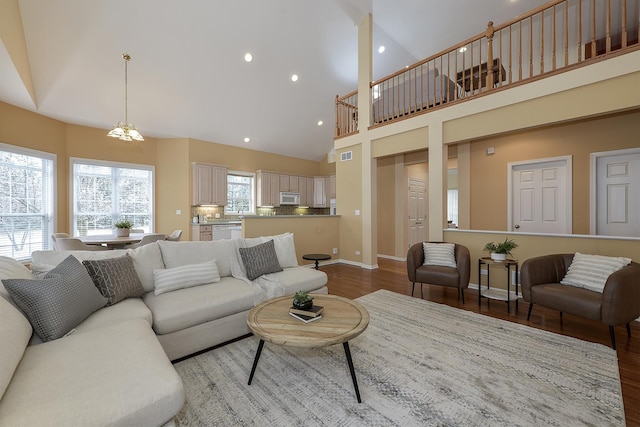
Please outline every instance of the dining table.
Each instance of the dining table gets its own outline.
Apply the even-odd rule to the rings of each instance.
[[[87,236],[80,236],[79,238],[84,244],[93,245],[105,246],[111,249],[120,249],[129,244],[140,242],[147,233],[132,233],[128,236],[124,237],[120,237],[114,234],[91,235]]]

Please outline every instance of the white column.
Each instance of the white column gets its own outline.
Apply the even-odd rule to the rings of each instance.
[[[428,159],[429,167],[428,175],[429,179],[428,185],[429,193],[428,237],[430,241],[441,241],[443,238],[443,229],[446,217],[446,195],[445,191],[447,179],[447,151],[443,145],[443,140],[442,123],[429,125]]]

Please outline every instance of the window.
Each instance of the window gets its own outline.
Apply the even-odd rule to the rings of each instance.
[[[107,162],[92,160],[71,158],[72,181],[73,213],[71,231],[74,236],[105,234],[113,233],[113,225],[116,221],[125,219],[131,221],[136,229],[141,229],[145,232],[152,232],[154,228],[153,219],[154,170],[152,166]]]
[[[14,258],[20,260],[28,260],[34,250],[50,250],[51,244],[50,236],[54,231],[54,208],[55,167],[56,155],[22,148],[4,144],[0,144],[0,179],[2,183],[0,187],[0,255]]]
[[[242,215],[255,213],[254,191],[255,175],[251,173],[235,172],[229,171],[227,174],[227,204],[225,207],[225,214],[240,214]]]

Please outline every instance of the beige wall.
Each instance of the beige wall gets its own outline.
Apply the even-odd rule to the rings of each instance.
[[[589,214],[590,153],[635,147],[640,147],[640,110],[606,117],[586,120],[474,141],[470,144],[471,154],[471,230],[507,230],[507,162],[539,159],[560,156],[571,155],[573,164],[573,234],[589,234]],[[494,147],[496,153],[488,156],[486,152],[488,147]]]
[[[337,151],[336,171],[339,184],[337,186],[337,214],[341,215],[340,228],[340,236],[349,236],[345,239],[341,237],[340,258],[356,262],[362,262],[362,255],[354,255],[357,250],[362,254],[362,216],[355,216],[355,210],[362,210],[362,148],[358,145]],[[352,160],[348,161],[340,161],[341,152],[352,151]]]
[[[52,153],[57,156],[56,211],[58,232],[69,232],[69,158],[74,157],[154,166],[156,175],[156,232],[169,233],[176,229],[183,229],[183,236],[189,236],[191,193],[191,162],[195,161],[226,165],[232,170],[251,172],[261,169],[307,176],[327,175],[336,165],[290,157],[192,139],[158,139],[146,136],[144,142],[129,143],[107,137],[107,130],[69,124],[54,120],[29,111],[0,102],[0,142],[21,147]]]
[[[302,259],[303,254],[318,253],[330,254],[335,258],[340,258],[340,255],[332,255],[332,248],[340,248],[340,234],[339,229],[340,217],[334,216],[300,216],[292,218],[270,217],[244,218],[243,223],[243,231],[244,237],[270,236],[290,232],[294,233],[294,241],[299,265],[312,263]]]
[[[471,283],[478,284],[478,258],[490,255],[482,250],[485,244],[492,241],[502,241],[506,238],[512,239],[520,246],[513,251],[513,258],[520,260],[520,267],[523,261],[533,257],[557,253],[573,253],[577,252],[610,256],[622,256],[631,258],[636,261],[640,260],[640,245],[637,240],[613,239],[608,239],[597,237],[575,236],[567,236],[531,235],[512,233],[498,233],[456,230],[456,231],[444,231],[444,241],[462,244],[469,249],[471,257]],[[506,288],[506,273],[491,270],[491,285]]]

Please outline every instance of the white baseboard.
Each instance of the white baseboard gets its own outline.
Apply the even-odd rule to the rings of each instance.
[[[377,257],[380,258],[388,259],[397,261],[404,262],[407,260],[406,257],[398,257],[389,255],[379,254],[378,253]]]

